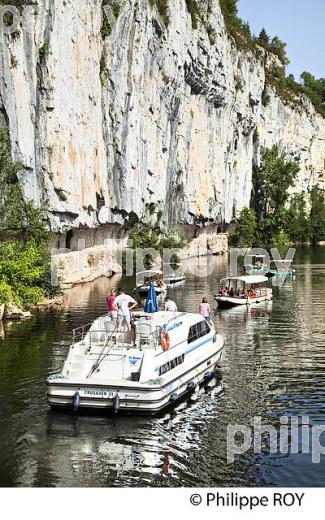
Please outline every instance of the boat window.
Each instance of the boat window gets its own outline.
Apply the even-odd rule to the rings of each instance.
[[[188,337],[188,343],[192,343],[193,342],[199,338],[204,336],[208,334],[211,330],[207,322],[205,320],[195,324],[190,327]]]
[[[168,362],[161,366],[159,370],[159,374],[160,376],[171,370],[175,368],[184,362],[185,357],[184,354],[182,355],[177,357],[171,361]]]

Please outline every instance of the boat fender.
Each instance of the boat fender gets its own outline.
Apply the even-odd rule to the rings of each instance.
[[[117,394],[114,396],[113,400],[113,404],[114,412],[117,414],[120,408],[120,397],[117,392]]]
[[[73,399],[73,409],[75,413],[78,409],[79,409],[81,400],[79,392],[78,391],[74,394]]]
[[[188,381],[187,388],[190,392],[191,391],[195,389],[196,385],[194,381],[190,381],[189,383]]]
[[[161,346],[163,351],[165,351],[169,350],[170,346],[170,339],[169,335],[165,329],[161,327],[159,335],[160,337],[160,344]]]
[[[205,379],[210,379],[212,377],[212,373],[209,371],[205,373],[204,376]]]
[[[176,401],[178,397],[177,393],[173,393],[170,398],[171,403],[172,402],[175,402]]]

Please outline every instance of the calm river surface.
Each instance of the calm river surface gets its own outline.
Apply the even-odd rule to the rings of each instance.
[[[262,424],[272,425],[279,431],[281,417],[309,416],[309,426],[299,427],[299,435],[303,428],[310,438],[313,426],[325,423],[325,247],[299,249],[295,255],[296,277],[286,281],[282,287],[274,287],[274,303],[251,310],[239,309],[216,312],[214,320],[217,328],[227,339],[223,365],[222,393],[218,384],[183,403],[174,411],[156,418],[145,417],[73,416],[48,411],[45,382],[48,375],[60,369],[68,350],[71,329],[94,319],[105,312],[105,296],[110,287],[118,284],[118,279],[102,280],[74,289],[69,293],[65,310],[17,324],[5,324],[0,331],[0,486],[323,486],[325,482],[325,454],[318,465],[312,463],[311,453],[302,454],[300,445],[298,453],[270,454],[267,442],[263,442],[261,453],[255,455],[252,449],[236,458],[234,464],[227,464],[226,433],[228,424],[251,425],[255,416],[262,417]],[[195,311],[202,296],[207,295],[212,304],[217,283],[227,272],[227,257],[218,257],[214,260],[214,273],[203,279],[188,274],[186,286],[169,291],[181,310]],[[294,439],[289,436],[289,451]]]

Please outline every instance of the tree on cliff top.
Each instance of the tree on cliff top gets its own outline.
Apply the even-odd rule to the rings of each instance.
[[[266,48],[268,48],[270,43],[270,38],[267,33],[265,29],[266,28],[262,28],[259,35],[256,40],[257,43],[262,46]]]

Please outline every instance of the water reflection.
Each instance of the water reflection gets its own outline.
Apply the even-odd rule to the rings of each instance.
[[[323,485],[325,474],[324,462],[313,466],[310,454],[270,455],[265,445],[260,455],[249,452],[237,458],[233,465],[226,462],[226,431],[228,423],[249,425],[256,414],[279,429],[279,418],[284,415],[309,415],[311,425],[325,422],[325,326],[324,322],[325,248],[299,249],[295,259],[296,278],[285,280],[284,286],[274,288],[274,302],[259,306],[214,312],[214,320],[218,331],[227,338],[221,380],[215,381],[205,390],[201,390],[174,410],[159,417],[105,417],[87,416],[73,417],[69,415],[49,412],[47,408],[45,382],[47,375],[60,369],[67,352],[72,328],[91,321],[106,311],[105,298],[111,287],[120,285],[120,279],[104,279],[78,287],[70,292],[64,310],[14,325],[6,324],[0,330],[0,486],[182,486]],[[215,257],[213,274],[203,278],[187,273],[186,284],[169,290],[170,295],[182,310],[195,311],[203,296],[207,296],[212,305],[219,279],[228,275],[227,257]],[[133,289],[133,280],[122,280],[128,291]]]

